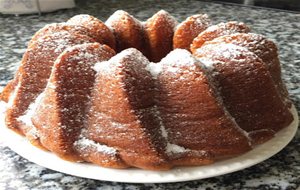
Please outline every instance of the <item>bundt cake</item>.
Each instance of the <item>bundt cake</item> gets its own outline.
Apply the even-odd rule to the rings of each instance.
[[[46,25],[33,36],[13,80],[8,83],[1,94],[1,101],[6,102],[5,122],[7,127],[24,136],[35,146],[52,152],[65,160],[91,162],[105,167],[116,168],[134,167],[153,170],[167,170],[175,166],[186,166],[210,164],[218,160],[242,154],[252,149],[254,145],[262,143],[273,137],[278,131],[287,126],[294,120],[290,110],[292,105],[281,77],[280,65],[276,46],[272,41],[261,35],[250,33],[250,28],[243,23],[230,22],[213,25],[207,15],[200,14],[191,16],[180,24],[166,11],[160,11],[145,22],[141,22],[126,12],[119,9],[105,23],[90,15],[76,15],[66,22]]]

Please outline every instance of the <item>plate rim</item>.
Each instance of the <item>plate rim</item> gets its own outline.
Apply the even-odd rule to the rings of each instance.
[[[20,156],[34,163],[46,168],[66,174],[90,179],[115,182],[132,183],[168,183],[188,181],[207,178],[214,177],[238,171],[255,165],[268,159],[276,154],[289,144],[296,134],[299,123],[299,117],[295,106],[293,105],[291,109],[294,119],[290,125],[276,133],[275,137],[264,143],[257,146],[253,149],[239,156],[224,160],[218,161],[212,164],[203,166],[177,167],[167,171],[152,171],[135,168],[123,169],[118,169],[106,168],[90,163],[79,163],[63,160],[51,152],[45,151],[34,146],[24,137],[12,131],[5,126],[3,113],[0,113],[0,135],[3,143]],[[89,170],[89,172],[80,172],[85,170]],[[257,154],[260,150],[264,150],[261,153]],[[48,161],[52,159],[52,163]],[[115,176],[112,179],[111,176]]]

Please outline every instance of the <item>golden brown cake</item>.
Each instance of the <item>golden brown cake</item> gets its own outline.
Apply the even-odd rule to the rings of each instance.
[[[159,74],[155,73],[157,78],[156,83],[156,98],[159,115],[168,134],[168,141],[173,144],[183,147],[187,149],[201,151],[204,158],[208,155],[214,156],[215,158],[226,157],[244,152],[250,149],[247,135],[239,127],[235,122],[232,117],[228,115],[226,109],[217,93],[213,83],[206,74],[202,64],[191,55],[187,50],[177,49],[171,52],[158,63],[152,66],[151,70],[158,70],[153,67],[159,67],[161,70]],[[222,136],[222,140],[218,137]]]
[[[44,36],[54,33],[63,32],[71,34],[71,35],[74,34],[86,35],[96,40],[96,37],[93,32],[88,29],[88,28],[80,26],[81,25],[74,25],[66,23],[52,23],[54,24],[49,24],[44,27],[35,33],[35,34],[32,38],[29,43],[28,48],[30,48],[30,46],[35,46],[36,41]],[[19,73],[17,72],[15,76],[14,80],[10,81],[9,84],[10,85],[7,85],[2,94],[2,98],[5,100],[7,100],[8,96],[12,93],[12,91],[14,88],[18,83],[19,77]]]
[[[87,28],[79,25],[75,25],[66,23],[51,23],[53,24],[48,24],[38,31],[37,31],[30,41],[28,47],[29,47],[42,37],[48,35],[55,33],[62,32],[66,32],[71,34],[75,34],[86,35],[92,38],[96,41],[96,39],[94,33]]]
[[[84,14],[80,14],[82,15],[77,15],[71,18],[66,22],[69,24],[70,24],[78,26],[82,26],[85,28],[87,28],[92,35],[91,37],[93,37],[97,42],[108,45],[109,46],[113,49],[115,49],[116,44],[114,36],[111,30],[100,20],[92,16]]]
[[[196,37],[203,31],[208,27],[210,26],[210,20],[206,14],[199,14],[188,17],[185,21],[184,21],[178,25],[175,31],[174,36],[173,43],[173,47],[174,49],[179,48],[183,49],[190,50],[190,45],[193,41],[195,37]]]
[[[235,119],[239,126],[251,135],[253,131],[255,135],[260,135],[257,131],[269,131],[270,134],[275,133],[291,122],[293,118],[284,101],[280,98],[280,94],[275,86],[270,73],[261,59],[256,55],[245,48],[232,44],[224,44],[220,43],[210,44],[205,43],[202,47],[196,51],[195,55],[207,68],[213,80],[215,80],[218,85],[218,89],[229,112]],[[264,141],[261,136],[260,141]]]
[[[116,40],[116,48],[117,52],[119,52],[125,49],[132,47],[138,49],[138,50],[143,52],[144,50],[144,40],[143,27],[142,23],[131,15],[126,12],[122,10],[119,10],[112,14],[105,23],[109,28],[110,28],[114,35]]]
[[[112,49],[105,45],[101,45],[97,43],[86,43],[67,48],[56,60],[53,66],[51,74],[45,90],[38,96],[34,106],[32,117],[32,123],[39,132],[39,138],[42,144],[49,150],[55,153],[61,157],[70,160],[80,160],[73,148],[73,145],[80,135],[81,127],[84,123],[85,110],[95,79],[95,72],[93,69],[94,63],[105,61],[111,58],[116,53]]]
[[[250,29],[243,23],[229,22],[211,26],[207,15],[193,15],[180,24],[168,13],[162,10],[155,14],[145,22],[141,22],[125,11],[116,11],[105,23],[89,15],[76,15],[66,22],[47,25],[35,34],[29,44],[14,79],[7,84],[0,97],[6,104],[5,120],[7,127],[24,136],[34,145],[54,153],[65,160],[91,162],[104,167],[117,168],[134,167],[151,170],[167,170],[177,166],[187,166],[211,164],[218,160],[240,155],[273,137],[277,132],[292,123],[293,117],[289,110],[291,106],[286,89],[281,79],[280,65],[276,46],[272,41],[261,35],[249,33]]]
[[[129,165],[146,169],[163,169],[168,167],[167,157],[164,148],[166,143],[160,134],[159,125],[159,121],[155,116],[153,111],[154,101],[153,97],[154,93],[154,82],[150,73],[145,69],[150,62],[137,49],[128,49],[121,52],[116,56],[104,63],[100,63],[96,65],[97,75],[88,113],[87,126],[87,132],[89,138],[95,141],[110,145],[119,148],[120,154],[123,160]]]
[[[203,45],[206,41],[210,41],[214,39],[215,38],[225,35],[233,34],[238,33],[246,33],[250,32],[250,28],[245,24],[240,22],[232,21],[225,23],[220,23],[216,25],[211,26],[206,29],[202,32],[195,38],[194,37],[193,41],[190,46],[191,52],[195,53],[195,51]]]
[[[175,27],[177,25],[177,21],[167,12],[163,10],[161,10],[154,15],[145,22],[145,31],[146,43],[146,47],[149,53],[149,60],[154,62],[158,62],[159,61],[164,57],[173,49],[172,47],[172,43]]]
[[[278,55],[278,51],[275,43],[272,41],[261,35],[253,33],[235,33],[237,34],[226,35],[222,36],[211,41],[208,41],[203,45],[224,43],[225,44],[234,44],[246,48],[250,51],[256,54],[262,61],[262,62],[269,71],[272,78],[278,90],[283,101],[290,106],[291,104],[287,98],[288,93],[281,78],[281,69]]]
[[[44,89],[46,87],[54,62],[58,56],[62,53],[65,48],[84,43],[93,42],[95,41],[86,35],[76,34],[72,34],[68,32],[63,31],[44,36],[33,42],[29,46],[27,50],[23,56],[21,64],[18,71],[17,83],[14,89],[12,96],[8,102],[10,105],[6,113],[6,123],[8,127],[18,132],[23,134],[27,133],[27,127],[23,125],[19,118],[20,116],[24,115],[30,105]]]

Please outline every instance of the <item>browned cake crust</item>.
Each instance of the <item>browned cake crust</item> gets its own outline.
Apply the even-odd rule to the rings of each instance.
[[[281,99],[270,74],[259,57],[245,48],[231,44],[224,44],[206,44],[196,51],[195,55],[209,68],[212,77],[219,85],[219,91],[223,99],[225,105],[240,127],[248,132],[258,131],[262,130],[265,134],[266,129],[275,132],[276,132],[289,124],[293,119],[293,117]],[[256,135],[260,133],[252,133]],[[267,134],[267,139],[269,138]]]
[[[105,44],[109,46],[113,49],[115,49],[116,44],[114,36],[111,30],[100,20],[92,16],[84,14],[80,14],[73,17],[66,22],[74,25],[86,27],[92,34],[91,38],[92,37],[98,42],[102,44]]]
[[[118,10],[112,15],[111,15],[105,23],[108,27],[112,30],[116,40],[116,48],[117,52],[119,52],[125,49],[132,47],[137,49],[143,52],[144,50],[144,40],[143,27],[141,23],[131,15],[124,11]]]
[[[205,42],[205,44],[217,44],[221,43],[232,44],[247,48],[250,51],[254,53],[260,58],[261,58],[266,67],[269,71],[276,86],[277,90],[278,90],[283,101],[286,102],[287,106],[290,107],[292,103],[288,99],[288,93],[286,88],[281,78],[281,69],[278,55],[278,51],[275,43],[263,36],[258,34],[250,33],[237,33],[235,34],[227,35],[216,38],[211,41]]]
[[[83,139],[83,140],[76,141],[74,144],[74,148],[75,148],[79,155],[84,161],[96,164],[103,167],[114,168],[120,169],[124,168],[128,168],[131,166],[129,166],[121,159],[119,151],[113,148],[107,147],[106,145],[102,145],[93,141],[87,139]]]
[[[3,90],[0,95],[0,100],[6,102],[10,101],[9,100],[9,96],[10,97],[14,90],[16,85],[17,85],[18,81],[17,77],[18,73],[16,73],[15,78],[9,81]]]
[[[24,134],[24,131],[22,131],[22,122],[20,122],[18,118],[23,115],[24,115],[29,106],[35,99],[40,92],[46,87],[47,81],[50,75],[51,70],[55,60],[58,56],[65,48],[78,44],[86,42],[94,42],[94,40],[87,36],[76,34],[71,34],[67,32],[60,32],[58,33],[54,33],[50,35],[44,36],[40,38],[35,42],[31,44],[23,56],[21,64],[19,70],[19,78],[17,87],[14,92],[15,93],[14,97],[11,101],[11,107],[7,109],[6,116],[6,123],[8,127],[16,131],[16,132]]]
[[[66,23],[53,23],[47,25],[35,33],[28,45],[28,47],[29,47],[36,42],[36,40],[40,39],[41,37],[49,35],[53,33],[63,32],[67,32],[71,34],[74,34],[87,35],[97,41],[97,39],[93,32],[87,28],[79,25],[77,25]],[[19,73],[17,72],[14,79],[8,84],[1,94],[0,99],[3,101],[7,102],[9,97],[15,88],[15,87],[18,83],[18,81]],[[113,40],[115,39],[112,36]]]
[[[193,150],[197,150],[203,153],[202,158],[215,160],[221,157],[226,157],[242,153],[251,149],[245,134],[236,124],[226,111],[217,93],[215,93],[212,85],[201,67],[195,64],[200,64],[187,50],[174,50],[165,58],[160,62],[162,69],[161,73],[157,77],[157,87],[156,98],[161,118],[168,133],[169,142]]]
[[[173,48],[173,37],[175,28],[177,24],[177,22],[168,12],[161,10],[155,14],[149,19],[145,22],[145,27],[146,45],[147,49],[149,52],[149,60],[154,62],[158,62],[159,61],[169,53]]]
[[[28,45],[29,48],[32,44],[33,44],[39,39],[44,36],[46,36],[54,33],[63,32],[67,32],[71,34],[87,35],[88,36],[92,38],[96,41],[95,35],[87,28],[79,25],[77,25],[66,23],[51,23],[53,24],[48,24],[46,25],[34,34]]]
[[[193,41],[195,37],[196,37],[210,25],[210,20],[206,14],[199,14],[188,17],[185,21],[184,21],[177,26],[174,34],[173,41],[173,49],[179,48],[184,49],[190,51],[190,45]]]
[[[250,28],[245,24],[240,22],[232,21],[230,22],[217,24],[209,27],[198,35],[193,41],[190,47],[191,51],[191,52],[195,53],[195,51],[203,45],[206,41],[210,41],[220,36],[232,34],[237,33],[246,33],[250,32]]]
[[[66,160],[91,162],[104,167],[117,168],[135,167],[153,170],[167,170],[175,166],[187,166],[211,164],[217,160],[241,154],[251,149],[253,145],[262,143],[273,137],[276,132],[292,123],[293,117],[289,110],[291,106],[286,89],[281,79],[280,65],[276,45],[271,41],[260,35],[248,33],[250,29],[243,23],[234,22],[222,23],[208,27],[209,21],[206,15],[195,15],[188,18],[174,30],[177,24],[176,20],[167,12],[161,10],[143,24],[125,11],[116,11],[104,24],[96,18],[88,15],[76,15],[66,23],[49,24],[36,33],[30,42],[14,79],[10,81],[1,94],[0,99],[8,104],[5,118],[7,127],[26,137],[34,145],[51,151]],[[190,46],[193,54],[187,52]],[[113,47],[119,52],[116,56]],[[172,51],[173,47],[186,49],[177,49]]]
[[[96,62],[104,61],[107,60],[115,54],[113,50],[107,46],[96,43],[92,44],[84,44],[71,47],[62,52],[55,62],[46,89],[39,95],[36,107],[32,119],[33,124],[37,129],[41,143],[48,149],[65,159],[72,160],[80,160],[73,148],[73,143],[78,139],[84,120],[86,114],[85,111],[86,105],[89,99],[90,93],[95,80],[95,72],[92,68]]]
[[[128,49],[123,51],[107,62],[97,65],[98,74],[92,96],[87,128],[89,136],[94,141],[112,146],[117,147],[120,152],[121,158],[129,165],[145,169],[160,170],[169,169],[170,165],[164,152],[165,143],[159,132],[159,122],[155,117],[153,110],[154,103],[153,96],[153,81],[150,75],[146,70],[148,60],[140,52],[135,49]]]
[[[256,145],[261,144],[269,140],[274,137],[274,136],[276,132],[272,130],[268,129],[264,129],[260,130],[257,130],[249,132],[248,131],[248,135],[251,140],[251,142],[253,146]]]

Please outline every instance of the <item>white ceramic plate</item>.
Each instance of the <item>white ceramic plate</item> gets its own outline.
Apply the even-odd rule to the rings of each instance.
[[[5,143],[15,152],[25,158],[37,164],[50,169],[64,173],[76,176],[93,179],[100,180],[120,182],[139,183],[157,183],[176,182],[193,180],[207,178],[221,175],[237,171],[252,166],[265,160],[276,154],[286,146],[292,139],[296,133],[299,121],[297,111],[293,105],[292,112],[294,116],[294,120],[291,125],[278,132],[275,137],[265,143],[258,146],[252,150],[240,156],[230,159],[219,161],[211,165],[195,167],[178,167],[168,171],[147,171],[139,169],[112,169],[104,168],[88,163],[76,163],[65,161],[59,158],[52,153],[41,150],[32,145],[23,137],[4,127],[3,114],[1,119],[0,117],[0,134]]]

